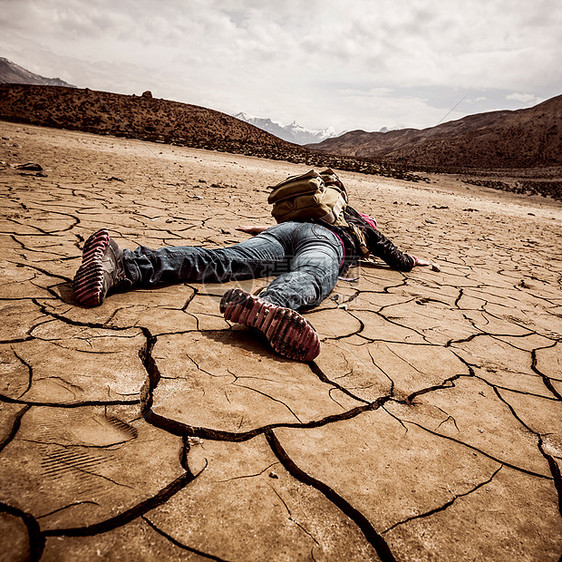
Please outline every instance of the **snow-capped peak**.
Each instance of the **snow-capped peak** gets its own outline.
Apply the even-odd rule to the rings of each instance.
[[[253,125],[274,135],[286,141],[301,145],[321,142],[326,139],[337,135],[334,127],[329,127],[319,130],[309,130],[298,124],[294,121],[289,125],[283,126],[282,124],[273,121],[269,118],[264,118],[252,116],[244,112],[239,112],[234,117]]]

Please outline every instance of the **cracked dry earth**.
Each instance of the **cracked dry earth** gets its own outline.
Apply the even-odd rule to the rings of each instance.
[[[270,222],[266,186],[303,171],[302,166],[226,154],[0,122],[3,275],[0,281],[0,560],[178,559],[262,560],[557,560],[562,550],[561,500],[562,424],[560,203],[465,186],[450,177],[434,177],[431,184],[421,185],[342,172],[355,205],[377,215],[380,228],[405,250],[438,262],[441,272],[419,267],[406,275],[371,262],[349,274],[357,281],[340,281],[330,299],[305,315],[321,335],[323,350],[315,362],[303,364],[280,359],[247,329],[229,325],[219,313],[219,298],[229,286],[187,284],[113,295],[96,309],[75,306],[69,287],[87,235],[105,225],[123,247],[197,244],[213,246],[234,243],[246,237],[235,226]],[[12,165],[30,161],[42,164],[43,175],[17,170]],[[241,283],[249,291],[265,285],[267,279]]]

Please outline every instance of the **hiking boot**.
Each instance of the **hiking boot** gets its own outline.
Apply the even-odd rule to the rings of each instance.
[[[312,361],[320,352],[320,343],[319,336],[309,322],[297,312],[291,309],[278,306],[238,288],[227,290],[221,300],[220,309],[226,320],[259,329],[267,338],[272,348],[278,353],[288,358],[306,362]]]
[[[123,253],[116,242],[110,238],[107,229],[101,229],[90,236],[84,245],[82,262],[74,278],[72,287],[75,299],[80,304],[86,306],[97,306],[101,304],[110,290],[118,286],[125,278],[123,258]]]

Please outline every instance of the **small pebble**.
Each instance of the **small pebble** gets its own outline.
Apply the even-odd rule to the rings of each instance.
[[[31,162],[26,162],[28,163],[16,165],[15,168],[17,169],[31,171],[42,171],[43,169],[41,165],[37,163]]]

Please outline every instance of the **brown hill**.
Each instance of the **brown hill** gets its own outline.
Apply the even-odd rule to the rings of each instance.
[[[130,96],[106,92],[58,87],[19,85],[6,85],[0,85],[0,115],[3,119],[77,130],[180,144],[188,144],[195,147],[215,148],[216,144],[261,146],[265,149],[291,152],[300,149],[259,129],[220,112],[193,105],[153,98],[149,91],[141,96]]]
[[[43,85],[63,86],[70,87],[76,87],[59,78],[47,78],[31,72],[7,59],[0,56],[0,83],[26,84]]]
[[[0,119],[17,122],[162,142],[198,148],[211,149],[307,164],[313,166],[335,167],[346,170],[385,175],[418,181],[418,176],[364,159],[326,155],[282,140],[252,125],[220,112],[195,105],[153,98],[149,91],[140,96],[117,94],[86,89],[12,84],[0,84]]]
[[[426,129],[406,129],[382,133],[378,132],[353,131],[308,147],[327,153],[368,158],[400,165],[430,169],[475,168],[524,168],[562,165],[562,95],[550,99],[532,108],[513,111],[498,111],[473,115]]]

